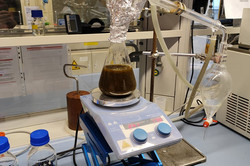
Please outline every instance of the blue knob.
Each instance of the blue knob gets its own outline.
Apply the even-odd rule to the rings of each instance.
[[[171,132],[171,128],[168,124],[164,123],[160,123],[157,127],[158,132],[163,135],[166,136],[170,134]]]
[[[147,132],[145,130],[138,128],[139,129],[135,129],[133,132],[133,136],[135,140],[139,142],[143,142],[146,141],[146,140],[148,136]]]

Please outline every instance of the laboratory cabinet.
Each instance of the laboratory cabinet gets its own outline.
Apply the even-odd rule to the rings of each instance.
[[[63,73],[63,64],[77,64],[86,66],[86,68],[81,67],[79,68],[70,67],[66,69],[69,74],[79,78],[80,85],[87,84],[84,86],[80,86],[80,88],[89,91],[98,86],[98,77],[101,71],[106,57],[108,53],[108,49],[102,47],[106,45],[100,42],[100,49],[96,45],[94,49],[77,47],[73,44],[68,45],[64,44],[48,45],[23,46],[19,47],[0,47],[0,61],[1,85],[0,89],[1,93],[0,100],[1,107],[0,110],[1,114],[0,115],[3,120],[6,117],[32,113],[56,109],[65,108],[66,106],[65,97],[66,93],[75,89],[75,85],[74,81],[66,77]],[[133,47],[128,47],[129,53],[135,50]],[[136,63],[132,64],[136,69]]]
[[[33,113],[66,107],[65,100],[65,95],[72,86],[69,79],[66,78],[63,73],[62,68],[64,64],[68,63],[68,49],[66,44],[62,44],[60,45],[39,45],[33,46],[11,47],[1,47],[0,50],[1,59],[0,64],[1,76],[1,80],[0,114],[0,118],[4,120],[7,117]]]

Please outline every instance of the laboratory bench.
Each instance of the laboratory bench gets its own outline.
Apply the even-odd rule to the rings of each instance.
[[[198,165],[205,166],[242,166],[246,166],[250,165],[250,153],[249,155],[250,148],[250,144],[249,139],[224,126],[220,124],[213,126],[209,127],[206,132],[204,137],[205,128],[201,127],[197,127],[191,126],[180,121],[174,123],[177,127],[183,136],[185,140],[198,149],[206,156],[206,162]]]
[[[206,162],[197,164],[203,166],[235,166],[237,165],[242,166],[246,166],[250,165],[250,154],[249,156],[250,144],[249,139],[248,139],[224,126],[220,124],[208,128],[204,139],[204,128],[191,126],[180,121],[174,123],[182,134],[184,139],[188,142],[194,147],[198,149],[206,158]],[[56,152],[60,152],[72,148],[74,144],[74,137],[69,135],[65,135],[65,137],[54,139],[51,140],[50,144],[55,148]],[[71,156],[58,160],[58,166],[66,166],[73,165],[73,160]],[[81,153],[76,155],[76,160],[78,165],[86,165],[84,159],[83,154]],[[19,165],[26,165],[27,152],[22,155],[18,157]],[[53,128],[53,125],[58,126],[62,126],[63,121],[46,124],[52,128]],[[12,148],[11,152],[15,153],[23,149],[24,147],[23,145],[22,147]],[[81,144],[83,140],[81,139],[77,142]],[[79,131],[80,135],[83,131]],[[82,151],[78,150],[77,153]],[[44,125],[40,125],[41,128]]]

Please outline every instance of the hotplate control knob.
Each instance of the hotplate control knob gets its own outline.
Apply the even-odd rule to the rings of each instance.
[[[133,133],[133,138],[137,141],[141,143],[145,142],[146,141],[148,136],[147,132],[143,129],[138,128],[134,130]]]
[[[168,136],[171,132],[171,127],[166,123],[161,123],[157,126],[157,130],[161,135],[165,136]]]

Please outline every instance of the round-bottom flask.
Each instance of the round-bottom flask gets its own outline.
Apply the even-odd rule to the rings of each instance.
[[[204,127],[208,127],[212,122],[213,120],[212,118],[218,110],[222,104],[223,102],[229,94],[231,90],[231,88],[232,80],[230,75],[228,72],[224,63],[218,64],[216,63],[212,65],[212,66],[206,73],[203,79],[201,89],[201,95],[204,106],[207,119],[204,123]]]

